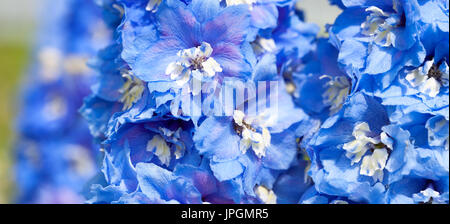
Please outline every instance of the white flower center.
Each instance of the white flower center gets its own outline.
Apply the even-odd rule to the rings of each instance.
[[[59,77],[61,65],[63,60],[62,57],[63,57],[61,51],[55,48],[48,47],[40,51],[38,55],[39,62],[41,66],[41,72],[39,73],[44,81],[46,82],[50,82],[54,81]]]
[[[67,109],[67,104],[64,98],[60,96],[56,95],[52,95],[44,106],[43,108],[43,112],[48,119],[50,120],[54,120],[59,119],[67,113],[68,107]]]
[[[127,79],[123,86],[119,91],[122,95],[121,99],[119,100],[124,104],[123,106],[123,110],[127,110],[131,108],[134,103],[135,103],[141,98],[145,88],[143,81],[139,79],[133,75],[129,72],[125,72],[122,76]]]
[[[383,46],[387,47],[391,45],[393,38],[395,38],[394,34],[391,32],[393,28],[399,24],[402,18],[398,18],[394,15],[385,12],[381,9],[374,6],[366,8],[366,12],[370,12],[370,14],[366,17],[366,21],[361,24],[362,34],[369,36],[374,37],[374,42]]]
[[[373,155],[368,155],[364,157],[362,163],[361,162],[360,173],[362,175],[371,176],[376,180],[382,181],[383,179],[383,171],[385,167],[389,154],[385,148],[381,148],[383,149],[375,149],[372,154]]]
[[[255,119],[247,118],[245,120],[245,114],[239,110],[235,110],[233,115],[234,123],[234,127],[237,133],[242,137],[239,144],[240,149],[244,154],[251,146],[257,157],[261,158],[265,156],[266,148],[270,146],[271,140],[271,136],[269,130],[263,125],[257,123]],[[258,130],[251,126],[253,125],[258,127]]]
[[[322,97],[325,98],[325,104],[330,105],[330,114],[333,114],[340,110],[349,93],[351,85],[347,78],[343,76],[339,76],[333,77],[326,75],[324,75],[319,78],[322,79],[326,78],[331,79],[325,84],[328,88],[326,92],[324,93],[323,93]]]
[[[164,165],[169,166],[171,158],[171,155],[170,148],[164,139],[159,135],[155,135],[147,144],[147,151],[153,152]]]
[[[360,175],[371,176],[376,181],[382,181],[383,177],[383,171],[385,167],[387,160],[389,156],[388,150],[393,149],[392,145],[386,145],[382,142],[390,142],[387,134],[383,132],[379,136],[375,137],[369,137],[371,133],[369,126],[366,122],[362,122],[355,126],[353,132],[354,140],[343,145],[343,149],[347,151],[346,154],[347,157],[352,160],[351,163],[352,164],[360,162],[361,158],[364,157],[360,166]],[[364,156],[371,149],[372,154]]]
[[[252,45],[254,52],[258,55],[260,55],[266,52],[275,52],[277,47],[276,48],[276,44],[274,40],[270,38],[271,39],[267,39],[262,37],[257,37],[257,38],[253,43],[252,41]]]
[[[87,65],[88,59],[87,57],[72,55],[73,56],[68,56],[64,61],[64,68],[66,72],[70,75],[84,75],[88,74],[89,68]]]
[[[426,189],[419,192],[421,193],[414,194],[413,197],[414,198],[416,202],[422,203],[433,204],[444,204],[446,203],[445,199],[442,198],[440,193],[436,191],[435,191],[431,186]]]
[[[210,78],[214,77],[216,73],[222,72],[222,68],[211,55],[213,50],[209,43],[203,42],[200,46],[180,51],[178,53],[179,60],[171,63],[167,66],[166,73],[172,80],[176,80],[177,85],[181,87],[185,85],[191,78],[191,76],[200,81],[204,78]]]
[[[276,204],[277,202],[277,198],[273,190],[271,190],[261,185],[262,186],[258,186],[255,191],[256,194],[261,200],[263,202],[266,204]]]
[[[180,128],[175,131],[172,131],[166,128],[159,127],[159,129],[166,139],[162,137],[162,136],[158,134],[153,137],[150,141],[148,141],[146,149],[150,152],[153,152],[164,165],[169,166],[171,159],[171,148],[166,140],[169,140],[171,144],[175,151],[174,154],[176,159],[180,159],[184,155],[186,148],[184,144],[180,140],[180,132],[183,130]]]
[[[83,146],[79,145],[69,145],[67,151],[67,158],[70,162],[71,168],[79,175],[87,177],[91,175],[95,170],[94,163],[92,159],[92,157],[89,150]]]
[[[434,97],[438,95],[441,87],[448,87],[449,83],[449,68],[445,60],[439,67],[435,64],[433,58],[432,60],[426,61],[424,65],[408,73],[405,79],[409,82],[411,86],[419,88],[419,91],[431,97]]]

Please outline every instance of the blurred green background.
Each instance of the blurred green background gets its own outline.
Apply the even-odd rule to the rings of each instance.
[[[11,162],[11,154],[10,150],[14,134],[11,130],[13,129],[11,120],[14,119],[15,109],[16,111],[14,100],[20,75],[25,64],[28,52],[28,45],[19,43],[11,44],[6,44],[0,41],[0,68],[2,68],[2,73],[3,79],[0,83],[0,192],[1,190],[0,199],[0,203],[5,203],[9,201],[12,190],[11,181],[11,174],[10,170]]]
[[[12,179],[12,154],[11,150],[14,139],[14,120],[17,108],[17,95],[19,88],[19,83],[26,70],[35,23],[35,15],[36,7],[40,0],[2,0],[0,11],[0,68],[2,79],[0,83],[0,203],[6,203],[10,202],[13,190]]]
[[[14,128],[14,121],[17,110],[17,94],[19,90],[19,84],[23,75],[27,70],[27,66],[29,62],[34,33],[34,29],[38,20],[36,14],[38,6],[42,5],[42,0],[1,0],[0,15],[0,65],[2,81],[0,83],[0,203],[7,203],[11,201],[14,190],[13,183],[12,157],[13,155],[11,150],[15,139]],[[305,16],[307,21],[316,23],[322,28],[321,35],[325,35],[323,26],[327,23],[332,23],[340,10],[336,7],[329,5],[327,0],[301,0],[297,6],[305,10]]]

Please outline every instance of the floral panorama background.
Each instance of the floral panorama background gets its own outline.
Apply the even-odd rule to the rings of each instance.
[[[4,78],[0,85],[0,203],[213,203],[392,204],[449,203],[448,99],[449,59],[448,35],[449,7],[448,0],[176,0],[17,0],[3,0],[0,10],[0,66]],[[251,86],[262,81],[275,83],[275,97],[255,101],[246,93],[243,103],[232,108],[221,101],[213,108],[231,112],[229,116],[196,116],[185,113],[191,108],[209,111],[203,106],[185,100],[198,97],[207,103],[221,98],[228,79],[237,92],[242,83]],[[269,108],[251,115],[249,107],[262,108],[277,101],[277,110]],[[204,84],[202,92],[194,89],[196,80]],[[263,91],[271,94],[274,89],[268,87]]]

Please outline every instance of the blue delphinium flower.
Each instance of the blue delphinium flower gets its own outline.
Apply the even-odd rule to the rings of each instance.
[[[356,203],[413,203],[413,194],[418,194],[427,189],[425,182],[436,182],[441,184],[434,184],[432,190],[436,191],[435,195],[444,195],[439,200],[445,200],[448,191],[443,184],[448,176],[448,150],[446,145],[448,140],[448,131],[445,127],[449,123],[444,117],[412,112],[405,114],[401,107],[394,109],[382,106],[380,100],[358,92],[351,95],[340,112],[326,120],[319,131],[310,142],[309,149],[312,162],[310,173],[315,184],[315,189],[319,192],[333,196],[345,197]],[[421,189],[412,182],[408,182],[409,179],[421,179],[425,188]],[[413,187],[417,191],[412,191]]]
[[[264,31],[260,36],[263,38],[269,38],[268,34],[270,34],[275,43],[277,55],[277,64],[280,69],[286,70],[290,67],[295,66],[301,58],[311,52],[314,48],[314,42],[318,33],[320,28],[315,24],[302,21],[298,14],[299,12],[296,8],[288,7],[279,8],[278,26],[270,32]]]
[[[17,194],[15,201],[19,203],[83,203],[85,199],[81,193],[88,180],[94,176],[97,170],[97,147],[92,144],[92,138],[89,134],[86,123],[78,113],[84,97],[89,94],[93,71],[88,67],[87,62],[109,39],[109,33],[101,17],[101,12],[92,1],[77,1],[67,0],[55,2],[45,2],[46,12],[37,36],[37,44],[34,51],[33,62],[27,76],[22,89],[20,112],[17,118],[18,134],[16,153],[15,173],[17,188]]]
[[[296,139],[309,133],[302,133],[296,129],[308,130],[315,123],[310,123],[308,117],[301,109],[295,108],[291,96],[287,93],[285,85],[281,76],[277,74],[275,54],[265,54],[257,63],[250,82],[271,81],[277,84],[266,92],[274,93],[275,98],[267,98],[257,101],[248,99],[247,109],[257,104],[258,111],[254,114],[246,114],[245,105],[237,105],[231,117],[218,117],[210,116],[201,121],[194,134],[195,145],[200,154],[209,159],[211,170],[219,181],[224,181],[236,179],[242,179],[245,194],[256,199],[265,198],[265,203],[276,202],[276,194],[272,191],[276,189],[274,184],[280,174],[286,171],[297,163],[298,145]],[[275,101],[278,106],[265,107],[270,100],[272,106]]]
[[[160,4],[157,11],[139,24],[132,23],[133,16],[126,17],[122,29],[123,34],[128,36],[124,38],[122,56],[129,65],[134,75],[138,78],[148,83],[150,93],[157,92],[166,93],[158,98],[167,101],[171,98],[180,100],[182,88],[188,86],[195,80],[213,83],[221,83],[224,77],[241,77],[245,79],[250,73],[250,66],[246,58],[246,50],[245,43],[246,32],[249,26],[249,16],[248,7],[243,5],[231,6],[224,8],[220,6],[218,1],[207,1],[195,0],[188,4],[178,1],[165,1]],[[143,8],[132,6],[125,6],[125,14],[136,15],[151,14]],[[200,90],[189,89],[187,94],[198,95]],[[175,111],[179,108],[171,108]]]
[[[221,89],[223,78],[232,77],[247,80],[251,72],[254,54],[260,55],[266,52],[275,53],[282,60],[292,53],[300,57],[311,50],[310,45],[319,28],[302,22],[293,13],[292,1],[266,2],[243,4],[247,2],[229,2],[222,7],[216,1],[194,1],[186,6],[185,2],[175,1],[169,1],[159,4],[157,10],[145,10],[142,3],[125,4],[125,22],[121,28],[124,49],[122,56],[129,65],[134,75],[139,79],[148,83],[149,92],[153,94],[158,106],[169,104],[173,114],[177,114],[178,108],[186,94],[198,95],[200,90],[192,87],[183,92],[182,87],[192,86],[193,81],[208,82],[210,87],[214,89]],[[254,32],[255,22],[249,18],[251,13],[257,13],[259,7],[268,7],[273,8],[277,22],[266,29],[259,28]],[[221,32],[212,31],[212,27],[223,30]],[[280,61],[276,63],[280,66],[285,62]],[[260,33],[255,37],[252,33]],[[148,64],[156,62],[155,66]],[[162,57],[161,53],[168,54]],[[200,6],[202,10],[195,9]]]
[[[101,174],[91,187],[88,203],[193,203],[197,204],[206,202],[213,203],[239,203],[243,200],[242,187],[237,180],[219,181],[215,178],[210,169],[208,160],[200,156],[194,148],[194,144],[192,140],[193,126],[192,122],[171,118],[169,119],[155,118],[155,120],[137,124],[130,124],[123,128],[108,140],[104,142],[105,156]]]
[[[395,204],[449,204],[449,193],[448,189],[449,187],[448,183],[449,179],[447,174],[447,177],[437,181],[423,177],[408,177],[401,180],[390,185],[390,187],[387,192],[387,196],[390,200],[386,203]]]
[[[367,93],[383,98],[390,98],[390,102],[384,102],[391,104],[398,99],[403,99],[401,103],[411,105],[423,111],[435,111],[443,116],[449,109],[443,109],[443,105],[448,104],[448,98],[446,92],[448,87],[445,68],[448,63],[448,1],[383,1],[379,2],[363,1],[359,2],[347,1],[341,3],[346,6],[343,13],[338,17],[334,25],[330,27],[330,42],[340,49],[339,61],[349,74],[358,77],[358,88]],[[418,105],[419,101],[423,101],[423,105]]]
[[[122,42],[127,43],[137,36],[130,35],[130,32],[137,33],[142,31],[138,28],[128,31],[127,22],[133,21],[132,25],[148,25],[150,21],[142,20],[140,11],[150,16],[161,9],[159,4],[151,5],[152,1],[148,2],[112,1],[105,1],[101,3],[108,18],[115,22],[111,24],[111,28],[115,29],[115,35],[118,41],[101,51],[94,65],[100,72],[96,82],[93,87],[94,94],[87,98],[81,111],[90,123],[90,129],[100,144],[104,152],[102,171],[94,181],[87,193],[88,203],[202,203],[202,200],[218,203],[241,202],[239,188],[234,182],[219,183],[212,175],[210,170],[203,168],[201,158],[194,152],[191,138],[193,126],[191,122],[176,119],[166,114],[170,112],[165,105],[164,97],[159,98],[158,93],[150,94],[148,84],[136,76],[131,68],[121,57],[123,47]],[[123,29],[116,29],[122,22],[123,19]],[[149,24],[154,25],[152,20]]]
[[[309,115],[322,120],[327,118],[340,110],[343,104],[346,100],[352,89],[352,83],[354,83],[347,74],[340,70],[337,60],[338,52],[327,40],[322,38],[318,40],[316,49],[313,55],[306,59],[305,65],[300,69],[292,74],[291,84],[293,88],[292,93],[296,103],[298,105],[306,111]]]
[[[423,64],[418,67],[407,67],[401,70],[391,86],[380,92],[379,94],[383,99],[383,104],[388,105],[401,105],[408,111],[416,111],[424,113],[429,113],[444,116],[448,121],[449,107],[449,88],[448,84],[449,80],[448,53],[448,39],[446,42],[442,42],[437,45],[435,50]]]
[[[252,47],[257,57],[260,57],[267,53],[271,53],[277,55],[277,66],[283,76],[289,76],[286,78],[289,78],[291,72],[302,63],[302,58],[314,49],[314,41],[319,31],[319,27],[312,23],[304,22],[300,15],[301,11],[296,8],[295,4],[288,3],[290,4],[277,4],[277,22],[275,27],[263,29],[259,29],[255,31],[252,30],[248,37],[251,42]]]
[[[449,104],[448,89],[449,72],[448,70],[449,58],[448,47],[449,39],[448,27],[449,17],[448,1],[425,1],[419,3],[419,10],[420,14],[417,24],[419,38],[426,51],[426,57],[417,65],[411,65],[407,64],[401,69],[388,88],[374,91],[374,94],[383,98],[383,104],[388,105],[400,105],[404,106],[406,111],[417,111],[423,113],[429,113],[444,116],[448,121],[448,102]],[[366,86],[371,85],[369,80],[364,78],[360,81]]]
[[[171,171],[179,159],[192,157],[184,154],[190,154],[192,150],[192,143],[189,145],[187,141],[180,142],[183,140],[189,140],[190,130],[189,123],[185,122],[185,124],[175,121],[157,121],[132,125],[131,124],[121,129],[102,144],[104,148],[105,154],[102,168],[103,172],[99,177],[103,180],[92,186],[90,202],[95,203],[118,203],[123,200],[148,200],[149,203],[159,203],[166,199],[168,201],[176,198],[167,198],[164,194],[165,189],[159,189],[155,192],[149,193],[149,189],[153,181],[156,182],[165,180],[170,181],[174,175]],[[159,177],[153,176],[150,182],[148,175],[164,175]],[[199,159],[194,158],[192,163]],[[111,191],[117,192],[109,195]],[[170,184],[167,181],[164,186]]]
[[[405,66],[419,66],[426,56],[426,50],[420,36],[421,27],[419,25],[421,6],[415,1],[361,1],[357,2],[351,1],[341,1],[346,8],[329,29],[330,35],[330,42],[339,49],[339,55],[338,59],[348,73],[357,77],[362,84],[361,88],[368,92],[372,92],[376,89],[383,89],[389,86],[393,80],[397,75],[398,71]],[[368,79],[373,80],[372,82],[361,80]]]
[[[434,192],[432,197],[440,198],[441,202],[448,202],[448,181],[449,171],[448,162],[449,158],[448,143],[448,121],[444,116],[425,113],[418,111],[410,111],[401,106],[397,106],[392,111],[390,118],[391,121],[396,123],[404,129],[409,131],[411,135],[411,139],[414,149],[404,156],[407,158],[402,164],[398,165],[398,171],[393,175],[391,180],[401,182],[396,185],[396,191],[402,191],[401,195],[393,197],[389,203],[419,203],[414,199],[413,194],[421,195],[423,190],[426,194]],[[402,186],[405,190],[399,190]]]
[[[249,6],[250,14],[251,18],[250,23],[250,28],[247,35],[247,40],[251,41],[257,55],[266,52],[277,53],[279,60],[277,64],[280,66],[289,60],[294,60],[302,57],[312,50],[312,43],[320,28],[314,24],[303,22],[298,14],[300,13],[296,8],[296,1],[292,0],[275,0],[271,1],[259,0],[223,0],[228,6],[245,4]],[[294,56],[297,58],[289,58]]]
[[[329,197],[345,198],[353,203],[427,203],[431,202],[448,203],[448,93],[448,1],[342,1],[336,2],[344,11],[329,28],[330,36],[329,40],[339,51],[337,60],[351,82],[349,95],[341,109],[337,108],[336,114],[326,119],[307,146],[312,163],[310,173],[315,184],[305,202],[329,203]],[[302,107],[315,105],[302,101]],[[305,96],[313,93],[301,92]]]
[[[100,72],[93,87],[94,94],[87,98],[81,111],[90,124],[90,128],[105,153],[101,171],[87,194],[90,203],[290,203],[294,197],[297,202],[304,190],[289,190],[283,184],[305,174],[303,170],[306,165],[298,155],[299,139],[309,139],[318,125],[301,110],[295,107],[277,68],[277,57],[284,52],[293,52],[295,43],[285,44],[281,41],[277,51],[258,51],[248,34],[256,27],[251,21],[252,8],[245,4],[229,5],[211,1],[126,1],[103,1],[104,9],[111,21],[121,21],[111,26],[115,33],[116,42],[101,51],[94,65]],[[244,102],[229,115],[210,116],[203,114],[198,117],[178,113],[179,108],[176,103],[183,100],[183,89],[195,80],[223,88],[249,84],[256,86],[258,81],[274,82],[266,92],[274,91],[275,98],[261,100],[257,102],[248,95]],[[283,29],[279,24],[279,32],[273,32],[274,41],[281,40],[293,22],[283,23]],[[280,1],[269,6],[285,7],[283,18],[291,18],[293,8]],[[257,104],[261,110],[257,114],[246,116],[247,108]],[[311,31],[305,41],[305,46],[314,39],[315,32]],[[278,102],[279,108],[273,107],[261,111],[269,103]],[[188,95],[197,96],[205,93],[189,89]],[[231,105],[221,105],[219,100],[219,108],[228,111]],[[297,32],[294,36],[298,37],[303,32]],[[310,185],[308,181],[303,189]],[[278,202],[276,194],[280,195]]]
[[[331,195],[346,197],[353,201],[363,203],[384,203],[383,194],[387,178],[391,172],[396,171],[389,165],[402,162],[404,153],[411,145],[409,141],[409,133],[394,125],[390,124],[386,110],[376,99],[360,93],[354,93],[346,102],[340,111],[326,120],[310,143],[309,147],[312,164],[310,172],[316,188],[319,192]]]

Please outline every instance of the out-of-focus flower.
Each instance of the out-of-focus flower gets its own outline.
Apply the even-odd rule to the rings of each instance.
[[[17,189],[16,203],[83,203],[85,199],[82,194],[83,187],[97,173],[97,148],[93,143],[85,122],[78,113],[78,109],[82,104],[83,98],[89,94],[94,71],[89,68],[87,63],[109,40],[110,34],[101,17],[101,11],[92,1],[78,1],[66,0],[57,2],[49,1],[44,3],[47,9],[38,34],[32,65],[26,77],[22,91],[20,112],[17,118],[18,132],[15,171]]]

